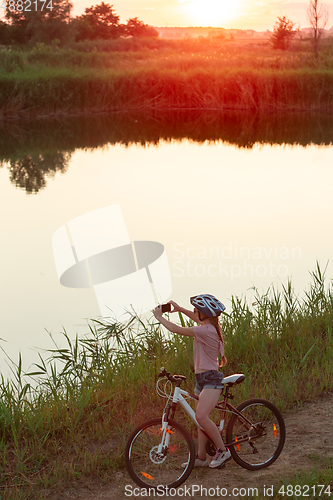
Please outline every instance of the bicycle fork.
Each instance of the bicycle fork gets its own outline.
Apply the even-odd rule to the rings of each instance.
[[[167,413],[168,415],[168,410],[167,408],[167,412],[164,413],[162,419],[162,425],[161,427],[162,435],[160,444],[158,446],[157,453],[162,454],[166,453],[165,452],[168,448],[171,434],[174,434],[174,431],[168,429],[169,421],[168,423],[168,418]]]
[[[166,410],[163,414],[162,419],[162,424],[161,428],[162,434],[161,441],[158,447],[158,453],[162,453],[166,454],[169,444],[171,436],[174,434],[174,430],[168,429],[169,421],[169,417],[172,421],[174,419],[176,408],[177,408],[177,404],[181,398],[181,394],[180,387],[176,386],[171,404],[167,404]]]

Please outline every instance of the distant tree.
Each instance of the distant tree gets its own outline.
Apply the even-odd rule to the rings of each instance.
[[[69,0],[52,0],[52,2],[46,2],[43,6],[43,2],[36,2],[37,10],[32,9],[29,11],[21,11],[17,10],[17,3],[14,10],[7,9],[5,17],[10,27],[9,34],[12,42],[21,43],[25,43],[30,41],[50,43],[53,39],[57,38],[62,42],[68,41],[71,37],[70,22],[71,24],[71,11],[73,7]]]
[[[73,21],[73,27],[75,35],[75,41],[91,40],[95,38],[95,28],[88,19],[88,18],[83,15],[76,17]]]
[[[32,16],[32,13],[28,11],[17,11],[16,7],[12,10],[6,9],[5,16],[7,28],[6,29],[7,38],[6,42],[9,44],[13,43],[24,44],[30,41],[31,35],[29,28],[28,29],[29,22]],[[38,15],[38,13],[35,14]]]
[[[154,28],[153,27],[146,24],[145,24],[136,17],[128,20],[127,19],[127,24],[125,26],[125,31],[127,35],[135,37],[158,37],[159,35],[158,31]]]
[[[10,26],[6,23],[0,20],[0,44],[2,45],[6,45],[10,43],[11,36],[10,33]]]
[[[274,48],[283,50],[287,49],[290,43],[292,38],[295,36],[296,32],[295,28],[295,24],[285,16],[279,17],[275,24],[273,28],[273,32],[270,39],[272,44]]]
[[[314,52],[316,58],[318,57],[319,41],[326,26],[328,22],[329,15],[327,6],[322,3],[321,0],[309,0],[309,5],[307,11],[307,17],[312,33]]]
[[[71,11],[74,5],[68,1],[70,0],[52,0],[53,9],[39,19],[33,17],[30,27],[32,34],[31,40],[34,42],[42,42],[49,43],[53,40],[58,39],[64,44],[74,38],[71,28],[71,24],[72,20],[71,15]],[[35,23],[32,21],[36,19]]]
[[[76,40],[92,39],[90,40],[99,39],[114,39],[120,37],[124,32],[123,26],[119,24],[119,16],[114,13],[113,6],[102,2],[102,3],[85,9],[85,13],[81,16],[77,18],[77,22],[76,27],[77,31]]]

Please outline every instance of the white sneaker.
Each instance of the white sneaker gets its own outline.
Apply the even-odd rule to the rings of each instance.
[[[231,459],[231,453],[229,449],[228,448],[225,452],[219,449],[218,449],[214,457],[209,466],[211,468],[215,468],[220,466],[227,462],[227,461]]]
[[[209,466],[210,462],[210,459],[206,458],[205,460],[201,460],[200,458],[196,457],[193,467],[205,467]],[[187,466],[188,462],[184,463],[183,462],[182,467],[185,468]]]

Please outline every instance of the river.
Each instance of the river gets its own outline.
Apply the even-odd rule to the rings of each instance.
[[[92,287],[91,275],[87,288],[63,286],[60,281],[65,271],[82,259],[74,253],[66,265],[64,236],[79,252],[79,243],[75,242],[75,223],[86,224],[90,214],[97,218],[107,213],[120,228],[122,238],[108,242],[102,223],[103,239],[100,249],[135,246],[137,254],[136,271],[145,267],[144,275],[155,289],[154,298],[164,300],[171,298],[189,308],[189,296],[201,293],[214,293],[230,309],[232,295],[254,301],[255,289],[264,293],[273,283],[280,291],[290,277],[296,294],[302,297],[318,260],[323,270],[333,254],[333,239],[330,233],[333,210],[333,120],[329,115],[293,114],[262,116],[245,113],[201,113],[194,111],[145,116],[139,114],[74,118],[5,124],[0,128],[1,278],[0,288],[1,346],[15,363],[21,351],[25,369],[38,360],[38,353],[53,347],[50,333],[55,341],[63,342],[61,332],[65,328],[71,338],[88,332],[87,320],[105,315],[105,308],[125,296],[128,289],[133,291],[133,300],[140,302],[140,294],[147,295],[146,308],[152,307],[149,290],[140,292],[140,282],[124,281],[123,275],[132,273],[128,271],[104,280],[112,285],[109,289],[100,278],[98,290]],[[83,253],[91,244],[88,257],[96,253],[95,217],[86,231]],[[6,377],[9,371],[4,352],[0,359],[2,372]],[[332,278],[333,270],[329,262],[326,273],[328,280]],[[140,256],[139,245],[132,242],[145,242]],[[153,265],[161,256],[159,269]]]

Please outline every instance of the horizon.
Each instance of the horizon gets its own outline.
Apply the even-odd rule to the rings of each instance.
[[[179,29],[183,30],[188,29],[197,29],[210,30],[208,29],[216,30],[223,29],[221,30],[231,31],[235,30],[242,31],[254,31],[259,33],[260,32],[272,31],[272,29],[254,30],[256,29],[250,28],[242,28],[236,27],[234,26],[230,28],[226,28],[222,26],[198,26],[200,25],[194,26],[195,25],[189,26],[160,26],[154,25],[156,26],[152,26],[156,29],[171,29],[169,30],[175,29],[175,30]],[[305,27],[300,27],[300,30],[309,29],[312,27],[308,26],[303,26]],[[333,29],[333,25],[325,28],[324,31],[329,31],[327,30]]]
[[[305,16],[309,2],[303,1],[280,0],[276,1],[259,1],[254,3],[249,0],[235,0],[231,3],[224,0],[145,0],[117,0],[113,2],[104,1],[113,7],[114,13],[120,17],[120,23],[125,24],[128,19],[136,17],[146,24],[159,28],[218,28],[240,30],[253,30],[259,32],[272,31],[277,18],[286,16],[294,23],[296,28],[303,29],[310,27]],[[84,14],[85,8],[100,4],[104,0],[72,0],[73,7],[72,12],[73,17]],[[328,8],[330,15],[333,11],[333,0],[323,2]],[[328,21],[326,29],[333,27],[333,15]],[[4,20],[5,9],[0,12],[0,19]]]
[[[239,29],[261,31],[272,30],[278,17],[286,16],[301,29],[309,27],[306,17],[306,13],[309,1],[301,1],[282,0],[274,1],[259,1],[254,3],[250,0],[235,0],[231,3],[221,0],[118,0],[106,2],[113,6],[114,11],[120,18],[120,23],[126,23],[128,19],[135,17],[149,25],[161,28],[209,28]],[[74,0],[73,15],[81,15],[86,8],[101,2],[101,0],[94,3],[90,0]],[[328,7],[329,13],[333,13],[333,0],[322,2]],[[333,16],[325,27],[329,30],[333,24]]]

